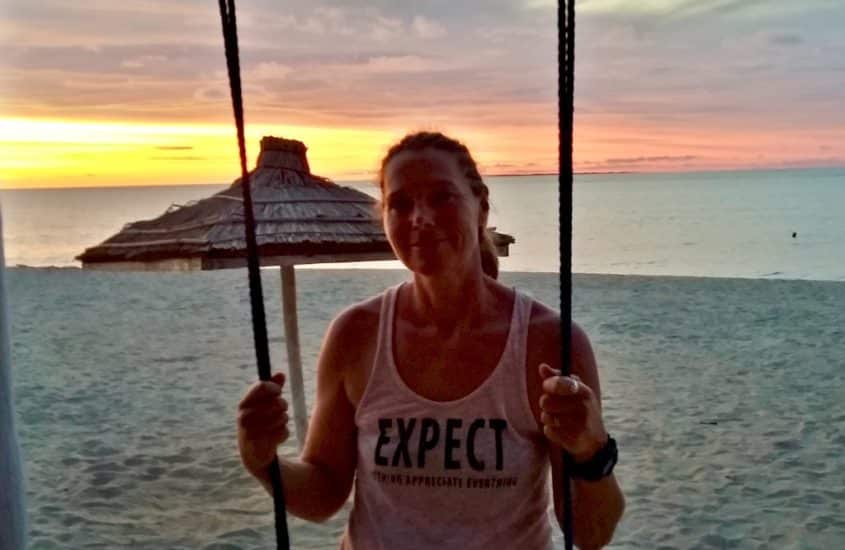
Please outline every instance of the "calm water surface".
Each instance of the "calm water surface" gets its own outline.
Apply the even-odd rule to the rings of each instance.
[[[574,271],[588,273],[845,280],[845,218],[840,212],[845,200],[845,169],[817,169],[813,170],[722,172],[718,173],[582,175],[576,179],[574,207]],[[5,225],[7,264],[72,266],[76,255],[114,234],[127,222],[158,217],[172,204],[204,198],[225,187],[217,186],[0,191]],[[557,177],[551,176],[488,178],[492,200],[491,225],[517,238],[510,257],[501,260],[504,271],[556,272],[558,268],[558,208]],[[397,262],[350,265],[346,267],[398,267]],[[376,190],[369,184],[349,183],[373,195]]]

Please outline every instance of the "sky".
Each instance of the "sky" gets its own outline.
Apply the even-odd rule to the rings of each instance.
[[[261,135],[276,135],[305,141],[313,173],[341,180],[372,178],[386,149],[408,131],[441,130],[467,143],[485,174],[556,172],[557,166],[557,92],[556,3],[543,0],[238,0],[237,7],[249,159],[254,163]],[[578,171],[653,171],[845,166],[845,1],[829,0],[579,0],[577,6],[575,164]],[[0,188],[225,183],[238,177],[237,150],[217,2],[206,0],[72,0],[4,0],[0,14]]]

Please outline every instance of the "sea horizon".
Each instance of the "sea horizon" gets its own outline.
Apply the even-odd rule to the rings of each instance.
[[[679,175],[739,173],[756,172],[762,173],[771,172],[799,172],[825,170],[845,170],[845,162],[827,165],[809,166],[715,168],[710,169],[678,170],[581,170],[574,172],[574,176],[631,175]],[[25,187],[7,187],[0,185],[0,193],[7,191],[41,191],[136,188],[140,189],[151,188],[191,187],[200,186],[229,186],[233,182],[181,182],[175,183],[141,184],[119,184],[82,186],[43,186],[37,185]],[[525,177],[550,176],[559,176],[558,172],[539,171],[522,173],[482,173],[482,178],[504,178],[509,179]],[[340,185],[347,184],[362,185],[375,183],[375,173],[372,178],[328,177],[330,181]]]

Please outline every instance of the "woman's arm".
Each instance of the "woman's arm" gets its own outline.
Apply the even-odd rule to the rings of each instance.
[[[312,521],[324,521],[332,516],[343,506],[350,494],[356,466],[357,436],[354,420],[355,410],[347,394],[345,380],[349,368],[360,355],[361,335],[358,331],[361,312],[354,306],[342,313],[332,322],[325,337],[318,361],[316,399],[303,451],[299,460],[279,459],[287,508],[295,516]],[[247,470],[261,482],[268,492],[273,492],[267,466],[261,466],[263,460],[253,460],[241,444],[241,454]],[[285,439],[288,432],[286,426],[284,432]]]
[[[615,476],[611,475],[598,481],[572,480],[573,530],[574,545],[582,549],[602,548],[611,541],[615,528],[622,516],[625,507],[624,498]],[[579,428],[580,440],[566,439],[578,451],[572,455],[576,462],[589,459],[607,438],[601,418],[601,392],[596,362],[588,335],[573,322],[572,327],[571,373],[577,376],[590,390],[582,389],[586,397],[568,408],[566,416]],[[548,404],[548,398],[543,398],[543,378],[537,366],[544,362],[554,369],[560,370],[560,319],[557,313],[545,307],[536,308],[532,321],[532,331],[529,335],[529,369],[529,388],[532,393],[532,402],[539,425],[543,429],[541,400]],[[563,520],[563,497],[562,484],[564,467],[562,459],[563,447],[557,437],[547,435],[553,482],[553,496],[556,515],[562,526]],[[530,375],[532,369],[536,374],[536,378]]]

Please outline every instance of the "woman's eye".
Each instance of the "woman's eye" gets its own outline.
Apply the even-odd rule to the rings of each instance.
[[[454,195],[449,192],[444,191],[435,193],[432,197],[432,203],[436,205],[441,205],[447,203],[453,199]]]
[[[411,209],[412,205],[412,200],[405,198],[395,198],[390,201],[389,206],[390,209],[400,212],[405,212]]]

